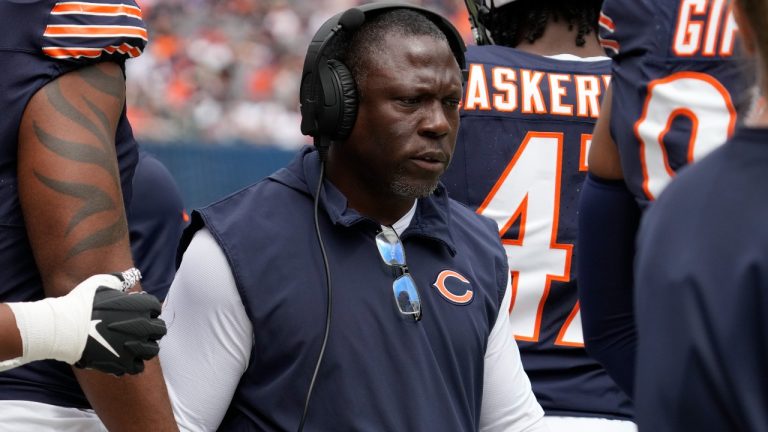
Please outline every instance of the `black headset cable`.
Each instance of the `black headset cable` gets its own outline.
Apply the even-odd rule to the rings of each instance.
[[[328,259],[323,240],[320,231],[318,214],[319,204],[319,198],[324,178],[325,164],[323,158],[321,158],[319,179],[314,199],[314,222],[316,233],[322,256],[325,269],[327,296],[325,330],[320,351],[305,399],[303,411],[297,431],[302,432],[306,419],[311,397],[321,364],[323,359],[329,336],[330,330],[332,307],[332,294],[331,277]]]

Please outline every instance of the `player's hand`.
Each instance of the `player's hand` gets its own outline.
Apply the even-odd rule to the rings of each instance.
[[[155,357],[159,351],[158,341],[166,332],[165,322],[158,318],[161,308],[160,302],[153,296],[145,293],[125,293],[119,290],[126,288],[123,278],[115,275],[96,275],[77,286],[70,294],[76,294],[79,289],[92,295],[92,303],[87,340],[82,355],[74,365],[81,368],[90,368],[120,376],[125,373],[134,374],[144,371],[144,361]]]

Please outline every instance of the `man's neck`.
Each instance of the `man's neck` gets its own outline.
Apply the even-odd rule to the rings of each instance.
[[[514,48],[522,51],[543,56],[549,56],[561,54],[571,54],[581,57],[588,57],[605,56],[604,49],[600,46],[597,36],[595,32],[584,35],[585,43],[583,46],[576,46],[576,38],[578,31],[575,26],[569,29],[568,24],[561,19],[558,21],[550,20],[542,36],[532,43],[524,41]]]
[[[416,198],[398,198],[398,199],[382,201],[377,203],[373,203],[366,200],[348,200],[348,206],[362,215],[367,217],[375,221],[381,225],[387,226],[391,226],[401,219],[412,209],[416,202]]]
[[[347,198],[347,206],[353,209],[362,215],[373,220],[382,225],[389,226],[401,219],[414,205],[415,199],[397,196],[388,191],[385,185],[373,186],[350,173],[350,170],[336,170],[332,159],[328,161],[326,178]]]

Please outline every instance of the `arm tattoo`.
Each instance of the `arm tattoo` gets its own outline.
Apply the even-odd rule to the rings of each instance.
[[[115,203],[108,194],[98,188],[91,185],[81,183],[58,181],[35,172],[36,177],[44,184],[53,190],[63,194],[81,199],[84,203],[77,213],[70,220],[66,232],[67,234],[84,219],[99,212],[115,209]],[[73,248],[68,251],[67,259],[83,251],[116,243],[127,233],[127,224],[124,212],[120,212],[118,220],[108,227],[91,234],[76,244]]]
[[[66,233],[67,234],[84,219],[92,215],[102,211],[113,210],[115,207],[115,203],[107,193],[92,185],[81,183],[58,181],[35,172],[35,175],[40,181],[51,189],[63,194],[77,198],[84,201],[77,213],[71,218],[67,226]]]
[[[123,101],[124,95],[122,81],[117,77],[106,73],[99,67],[84,68],[80,74],[80,75],[84,81],[92,87],[104,93],[112,96],[119,100]]]
[[[33,122],[33,127],[35,134],[42,144],[51,151],[69,160],[81,162],[96,165],[110,173],[116,185],[120,183],[115,169],[112,162],[113,156],[107,152],[102,151],[89,145],[63,139],[48,133]]]
[[[68,252],[66,258],[68,259],[82,252],[89,250],[114,244],[120,241],[127,234],[127,224],[125,216],[122,211],[118,220],[109,226],[93,233],[73,246]]]
[[[114,130],[106,112],[85,96],[81,98],[89,110],[82,111],[69,101],[56,80],[44,89],[47,100],[55,111],[90,133],[96,140],[98,146],[63,138],[59,132],[46,130],[33,121],[34,133],[44,147],[65,159],[95,166],[105,171],[116,187],[120,187],[120,178],[116,160],[116,152],[114,140]],[[36,178],[48,188],[58,193],[76,198],[83,203],[67,224],[65,235],[69,235],[73,230],[89,217],[96,214],[121,208],[109,193],[98,186],[47,177],[35,171]],[[67,259],[85,251],[118,243],[128,233],[125,211],[119,211],[112,223],[107,227],[90,232],[85,238],[77,242],[67,253]],[[114,97],[122,105],[124,98],[122,77],[109,75],[97,67],[89,67],[78,72],[80,77],[86,84],[104,94]]]
[[[101,123],[101,127],[89,119],[65,98],[58,82],[54,82],[53,84],[45,88],[47,98],[55,110],[67,118],[81,126],[90,132],[101,144],[106,153],[114,158],[115,153],[114,144],[114,137],[109,138],[108,134],[111,129],[108,121],[103,111],[85,97],[84,99],[91,109],[97,116]]]

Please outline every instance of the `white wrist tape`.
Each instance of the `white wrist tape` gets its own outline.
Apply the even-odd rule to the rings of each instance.
[[[0,363],[0,370],[21,365],[35,360],[53,359],[72,364],[79,360],[85,347],[91,325],[91,317],[95,290],[100,286],[116,289],[122,289],[122,281],[114,275],[102,274],[90,277],[65,296],[54,298],[47,298],[36,302],[8,303],[15,316],[17,325],[22,339],[23,351],[22,357]]]

